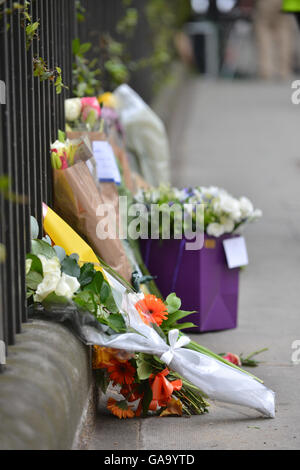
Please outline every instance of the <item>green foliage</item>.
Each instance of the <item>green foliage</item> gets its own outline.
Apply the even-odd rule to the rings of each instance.
[[[76,0],[75,4],[76,12],[77,21],[80,23],[85,21],[85,16],[86,10],[82,5],[80,0]]]
[[[40,274],[43,275],[43,269],[42,264],[40,260],[37,255],[31,254],[27,254],[26,258],[27,260],[30,259],[31,261],[31,265],[30,269],[31,271],[35,271]]]
[[[80,275],[78,280],[79,280],[81,287],[82,288],[86,286],[91,283],[93,279],[95,274],[94,265],[91,263],[85,263],[80,269]]]
[[[132,36],[134,32],[138,22],[138,11],[136,8],[128,7],[126,10],[124,17],[119,21],[116,27],[116,31],[120,34],[124,34],[125,36],[130,37]]]
[[[78,255],[71,255],[65,257],[61,264],[61,270],[66,274],[73,277],[79,278],[80,276],[80,268],[78,264]]]
[[[40,23],[36,21],[37,22],[32,22],[31,19],[28,15],[28,18],[30,18],[30,20],[26,27],[26,47],[28,51],[30,47],[34,38],[38,36],[37,33],[37,31],[40,25]]]
[[[75,303],[82,308],[92,313],[98,320],[98,321],[107,325],[115,331],[120,332],[126,330],[124,321],[122,316],[119,312],[114,300],[111,288],[101,272],[99,271],[95,271],[92,264],[89,263],[81,268],[78,277],[78,279],[81,285],[81,290],[75,295],[74,300]]]
[[[153,367],[150,361],[148,360],[147,359],[147,355],[140,353],[137,357],[136,361],[137,365],[137,375],[139,379],[140,380],[144,380],[148,379],[153,372]]]
[[[7,15],[11,15],[16,12],[20,12],[20,24],[25,29],[26,41],[26,49],[29,50],[32,45],[33,41],[39,39],[39,33],[40,21],[38,20],[34,21],[32,17],[29,13],[30,1],[25,0],[23,5],[19,2],[13,2],[12,8],[5,8],[0,13],[0,20],[4,13]],[[33,75],[41,81],[49,80],[55,86],[57,95],[61,93],[63,88],[68,88],[63,84],[62,77],[62,71],[60,67],[56,66],[53,70],[49,70],[45,59],[36,56],[33,60]],[[5,4],[5,1],[0,2],[0,6]],[[10,26],[8,22],[8,29]]]
[[[47,64],[43,58],[39,57],[33,57],[33,73],[34,77],[38,77],[41,82],[48,80],[53,83],[56,89],[56,94],[61,94],[63,88],[69,88],[63,84],[62,77],[62,71],[60,67],[56,67],[52,70],[49,69]]]
[[[181,300],[177,297],[175,293],[171,293],[167,298],[165,302],[167,306],[168,312],[168,316],[167,320],[164,320],[161,326],[162,331],[166,334],[173,329],[183,330],[182,329],[195,327],[194,323],[189,322],[183,323],[178,323],[178,321],[195,312],[186,311],[180,310],[181,304]]]
[[[44,256],[48,259],[50,259],[56,256],[56,253],[54,249],[46,242],[42,240],[32,240],[31,251],[31,253],[37,256],[39,255],[43,255]]]
[[[73,92],[76,97],[95,96],[101,92],[101,84],[99,77],[101,74],[98,59],[96,59],[89,61],[85,56],[91,47],[91,43],[81,43],[78,37],[72,41],[72,49],[74,57],[73,70]]]
[[[174,45],[174,37],[176,33],[188,19],[191,12],[190,0],[148,0],[146,7],[146,12],[147,20],[151,30],[153,54],[149,57],[140,61],[140,66],[147,67],[151,67],[153,74],[154,87],[156,90],[165,82],[170,79],[170,66],[175,57],[176,53]]]
[[[26,276],[26,287],[32,291],[36,291],[36,290],[38,286],[43,280],[43,276],[37,272],[31,270]]]
[[[127,50],[128,46],[127,41],[133,36],[138,20],[138,13],[137,9],[131,7],[131,0],[123,1],[124,11],[124,15],[117,24],[115,32],[121,37],[120,41],[107,32],[103,33],[100,38],[100,53],[97,58],[89,60],[86,55],[90,51],[92,44],[88,43],[81,44],[78,38],[74,39],[73,44],[73,53],[74,57],[73,70],[73,89],[75,96],[81,97],[86,96],[96,96],[103,92],[103,87],[107,90],[113,90],[116,86],[129,81],[131,71],[136,68],[136,64],[130,60]],[[84,15],[80,15],[79,21],[84,21]]]
[[[59,142],[64,143],[66,142],[66,136],[65,132],[59,129],[58,132],[58,138]]]

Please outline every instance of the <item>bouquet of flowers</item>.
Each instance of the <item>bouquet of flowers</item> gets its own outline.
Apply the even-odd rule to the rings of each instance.
[[[204,230],[206,234],[210,236],[219,237],[225,234],[231,234],[244,225],[261,217],[263,213],[258,209],[254,209],[252,202],[247,197],[236,198],[223,189],[212,186],[206,187],[185,188],[181,190],[167,185],[160,185],[158,188],[140,189],[135,196],[135,203],[144,204],[148,212],[146,215],[148,223],[151,224],[153,212],[153,205],[156,205],[162,214],[165,212],[171,215],[171,236],[181,235],[185,227],[190,227],[194,231]],[[200,205],[202,209],[202,217],[197,219],[196,215]],[[158,228],[159,238],[164,238],[161,224]],[[177,208],[177,217],[174,215]]]
[[[95,97],[84,97],[82,98],[72,98],[65,100],[65,109],[66,123],[67,131],[89,131],[87,132],[99,131],[101,122],[101,108],[97,98]]]
[[[84,262],[95,258],[95,254],[88,252],[86,243],[69,227],[62,234],[59,224],[48,230],[49,225],[45,222],[44,226],[53,243],[61,239],[63,247],[53,246],[45,240],[33,240],[31,253],[27,256],[26,265],[28,297],[32,299],[31,311],[46,318],[68,323],[86,344],[96,345],[93,364],[104,391],[110,383],[115,387],[121,399],[108,399],[108,409],[121,419],[151,412],[163,416],[188,414],[200,414],[208,410],[206,398],[252,407],[269,417],[274,417],[274,393],[253,376],[194,342],[179,331],[186,325],[176,323],[190,312],[181,311],[181,303],[175,294],[170,294],[164,302],[153,295],[136,292],[108,269],[103,269],[100,263]],[[73,245],[79,254],[70,253]]]
[[[72,140],[68,139],[63,131],[59,130],[58,133],[58,138],[55,142],[51,144],[51,162],[53,170],[63,170],[73,166],[76,161],[81,160],[86,160],[90,159],[93,155],[90,144],[89,140],[83,136],[78,139]]]

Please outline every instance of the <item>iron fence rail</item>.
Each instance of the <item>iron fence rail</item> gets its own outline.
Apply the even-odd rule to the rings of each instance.
[[[85,0],[86,16],[85,22],[77,25],[76,14],[76,0],[30,0],[28,12],[34,22],[40,22],[37,34],[28,50],[26,46],[26,33],[24,25],[24,11],[15,5],[25,6],[26,0],[0,0],[0,80],[6,83],[6,104],[0,104],[0,177],[7,174],[12,184],[12,192],[26,197],[24,203],[16,203],[12,200],[4,198],[0,189],[0,242],[6,246],[6,261],[0,264],[0,340],[4,340],[7,345],[14,343],[16,334],[21,332],[22,323],[26,321],[25,257],[30,248],[30,215],[35,216],[41,227],[42,223],[42,201],[51,205],[52,197],[52,173],[49,155],[50,143],[56,140],[58,129],[64,129],[64,98],[71,96],[72,78],[72,40],[79,35],[81,42],[89,41],[93,43],[93,55],[101,54],[99,43],[101,34],[110,32],[115,36],[116,25],[124,13],[124,6],[122,0]],[[137,30],[129,46],[133,59],[148,55],[151,50],[144,11],[147,0],[133,0],[133,6],[139,10],[139,21]],[[33,60],[40,57],[45,59],[49,70],[59,66],[63,73],[63,81],[69,88],[58,95],[52,81],[48,80],[41,82],[38,77],[33,77]],[[148,72],[143,71],[132,77],[132,85],[147,99],[150,95],[150,76]]]
[[[4,340],[7,345],[14,343],[16,334],[21,332],[21,325],[26,319],[25,257],[30,247],[30,215],[35,215],[41,226],[42,214],[42,201],[51,204],[52,192],[52,174],[49,155],[50,143],[56,139],[58,129],[64,129],[64,100],[71,92],[64,89],[61,95],[56,94],[55,86],[48,80],[40,82],[39,78],[33,76],[33,58],[40,57],[44,58],[50,71],[59,66],[63,70],[63,82],[71,89],[72,66],[72,43],[75,27],[75,0],[32,0],[29,5],[29,15],[40,24],[37,35],[30,48],[26,50],[26,32],[24,26],[24,15],[22,9],[14,9],[14,0],[7,0],[0,3],[0,78],[6,85],[6,104],[0,104],[0,175],[7,175],[11,182],[13,193],[26,196],[24,203],[17,203],[0,195],[0,240],[6,247],[6,260],[0,266],[0,340]],[[25,7],[25,0],[18,2]]]

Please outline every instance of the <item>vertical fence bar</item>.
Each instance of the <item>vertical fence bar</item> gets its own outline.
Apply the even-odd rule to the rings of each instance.
[[[5,310],[6,326],[7,332],[6,334],[8,343],[13,344],[16,332],[18,331],[17,307],[15,287],[18,280],[15,276],[14,264],[16,260],[14,255],[15,251],[15,237],[14,233],[15,225],[13,203],[7,199],[4,203],[4,219],[5,241],[6,250],[5,273],[5,293],[11,292],[5,299]],[[13,40],[12,33],[7,13],[4,13],[4,37],[3,52],[6,56],[5,65],[6,101],[4,124],[5,131],[4,136],[4,152],[6,157],[3,162],[4,172],[11,180],[13,176],[14,158],[13,152],[14,152],[13,140],[12,115],[14,111],[12,102],[13,90],[13,78],[10,72],[12,69],[10,44]],[[11,0],[7,5],[11,8]]]

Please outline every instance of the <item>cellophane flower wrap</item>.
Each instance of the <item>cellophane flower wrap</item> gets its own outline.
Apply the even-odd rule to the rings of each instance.
[[[258,379],[191,341],[186,335],[181,334],[177,321],[189,313],[180,310],[180,301],[175,294],[170,294],[164,302],[154,296],[135,292],[108,268],[100,270],[92,263],[83,263],[77,254],[66,255],[65,250],[60,247],[52,246],[50,240],[32,240],[32,252],[28,255],[26,263],[28,297],[31,301],[30,309],[32,314],[68,324],[84,343],[95,346],[94,366],[100,374],[100,380],[105,391],[109,383],[117,387],[121,399],[109,398],[108,409],[119,418],[128,418],[149,412],[158,413],[162,416],[189,414],[200,414],[207,410],[206,398],[249,407],[257,410],[267,417],[275,417],[275,401],[274,392],[266,388]]]

